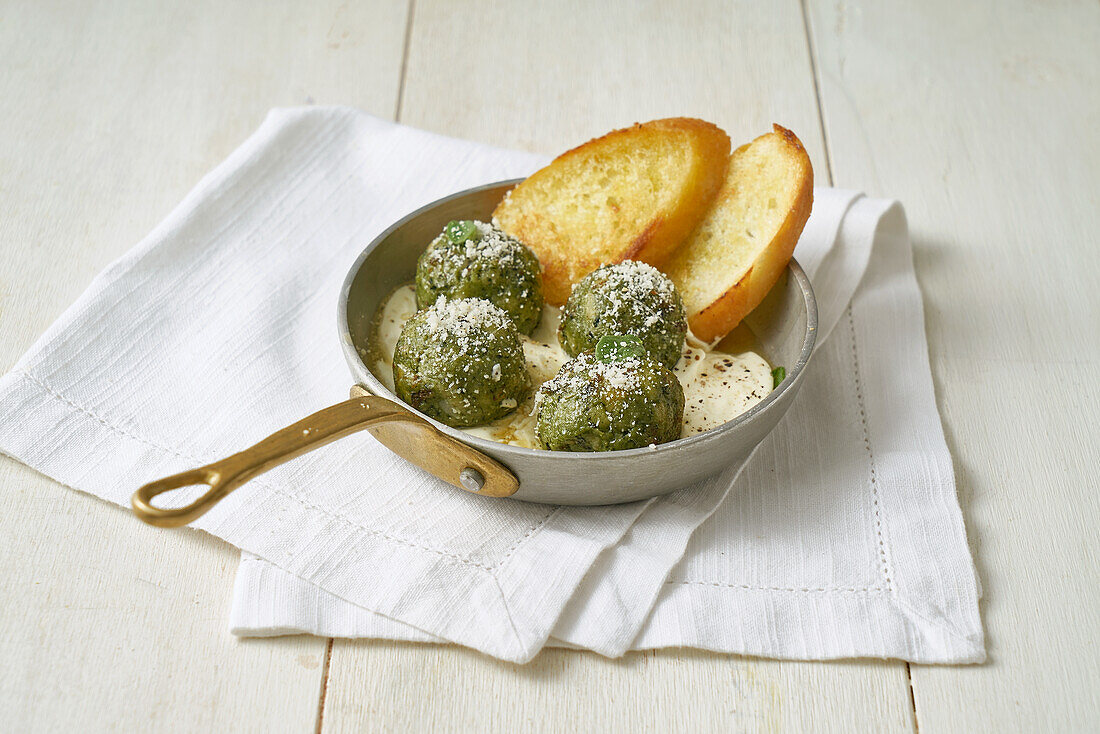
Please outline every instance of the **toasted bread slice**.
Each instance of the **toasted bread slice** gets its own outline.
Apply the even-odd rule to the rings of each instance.
[[[678,248],[663,268],[677,286],[684,301],[690,328],[698,338],[709,342],[724,336],[760,303],[784,271],[810,213],[813,196],[813,173],[811,163],[799,139],[790,131],[773,124],[774,130],[735,150],[731,156],[726,179],[710,211],[684,244]]]
[[[702,219],[725,177],[730,145],[728,136],[716,125],[692,118],[671,118],[644,123],[612,132],[565,153],[515,187],[494,211],[494,220],[507,233],[521,240],[535,252],[543,266],[544,297],[548,303],[560,306],[567,300],[573,283],[601,265],[634,258],[659,267]]]

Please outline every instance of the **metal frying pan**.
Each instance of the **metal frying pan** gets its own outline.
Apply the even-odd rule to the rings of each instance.
[[[441,199],[403,218],[370,243],[353,265],[342,287],[337,315],[340,343],[356,384],[350,400],[324,409],[224,460],[147,484],[132,495],[133,511],[144,522],[164,527],[181,526],[197,518],[232,491],[260,473],[322,445],[364,429],[397,454],[456,487],[480,495],[554,504],[591,505],[623,503],[661,495],[716,473],[733,462],[742,461],[779,421],[800,386],[803,371],[812,353],[817,327],[817,309],[809,280],[795,260],[761,305],[745,319],[771,363],[787,367],[787,377],[771,394],[742,415],[710,431],[650,448],[600,453],[554,452],[520,448],[476,437],[434,421],[402,404],[367,367],[362,357],[372,339],[376,310],[393,290],[413,279],[419,254],[449,221],[456,219],[489,219],[500,199],[518,180],[476,187]],[[151,499],[164,492],[201,483],[211,488],[186,507],[167,509],[152,506]]]

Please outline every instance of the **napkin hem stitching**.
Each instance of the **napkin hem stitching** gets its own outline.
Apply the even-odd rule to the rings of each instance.
[[[871,485],[874,508],[874,521],[882,569],[887,587],[892,590],[896,590],[887,556],[885,539],[882,530],[881,511],[874,454],[872,449],[866,412],[866,404],[863,392],[863,384],[857,346],[857,339],[851,305],[850,302],[846,313],[849,327],[853,367],[853,374],[865,448],[868,455],[870,470],[869,480]]]
[[[700,580],[681,580],[677,581],[665,581],[666,585],[699,585],[756,591],[823,593],[835,592],[840,593],[865,593],[890,594],[892,589],[879,587],[801,587],[756,586],[745,584],[738,584]]]
[[[523,544],[531,539],[547,525],[553,516],[562,510],[564,506],[556,506],[551,509],[540,521],[533,526],[510,547],[493,566],[488,567],[488,571],[493,572],[500,568],[515,551]]]

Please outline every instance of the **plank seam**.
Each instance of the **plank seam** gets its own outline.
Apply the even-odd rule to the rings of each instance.
[[[830,146],[823,109],[819,78],[819,70],[816,58],[816,49],[812,39],[812,34],[810,26],[809,15],[806,5],[806,0],[800,0],[804,31],[816,104],[826,166],[826,171],[830,186],[834,185]]]
[[[317,717],[315,729],[315,734],[321,734],[323,725],[323,720],[324,708],[327,696],[327,691],[331,659],[334,643],[334,638],[328,638],[323,662]]]
[[[913,728],[915,734],[919,734],[919,723],[916,710],[915,696],[912,679],[911,666],[909,662],[905,663],[909,696],[911,707]]]
[[[411,44],[412,30],[415,8],[415,0],[409,0],[400,71],[398,93],[395,108],[394,120],[400,123],[403,109],[405,85],[406,86],[408,62]]]

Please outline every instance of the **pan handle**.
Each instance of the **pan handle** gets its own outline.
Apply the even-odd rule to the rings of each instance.
[[[259,474],[314,449],[361,430],[386,424],[403,424],[416,439],[404,442],[410,450],[399,453],[443,480],[477,494],[500,497],[512,495],[518,488],[518,481],[509,469],[477,450],[439,431],[426,420],[398,404],[384,398],[371,395],[358,387],[352,389],[352,399],[321,410],[273,434],[251,447],[219,461],[146,484],[132,495],[132,510],[141,521],[160,527],[179,527],[199,518],[231,492]],[[164,492],[201,484],[208,485],[210,489],[193,502],[183,507],[169,509],[154,507],[150,500]]]

